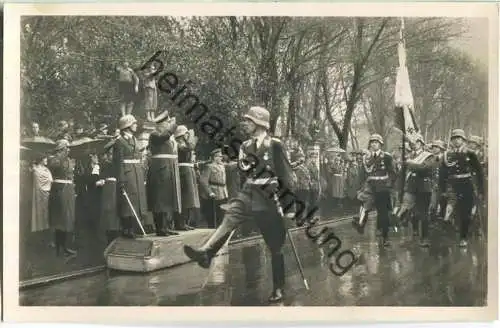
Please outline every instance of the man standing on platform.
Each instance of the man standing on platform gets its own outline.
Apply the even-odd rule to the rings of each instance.
[[[418,226],[420,222],[421,232],[420,247],[430,247],[429,236],[429,207],[431,198],[432,186],[432,177],[433,169],[437,167],[437,162],[432,154],[424,150],[425,142],[422,135],[417,134],[412,141],[412,147],[414,151],[414,157],[411,159],[407,159],[404,163],[408,169],[406,178],[405,193],[409,193],[413,195],[414,202],[415,220],[417,224],[413,227],[418,231]],[[406,213],[400,212],[400,217]]]
[[[208,165],[206,166],[201,175],[200,182],[203,192],[205,198],[208,198],[209,202],[208,208],[210,212],[208,215],[208,223],[210,228],[215,228],[220,224],[220,220],[222,220],[223,214],[220,206],[228,200],[228,192],[226,184],[226,170],[223,160],[222,149],[216,149],[211,152],[211,154],[213,161]]]
[[[188,223],[194,222],[197,216],[200,206],[199,192],[193,156],[195,146],[193,138],[185,125],[179,125],[175,131],[174,136],[178,146],[179,171],[181,188],[182,213],[177,216],[176,223],[176,230],[186,231],[195,229]]]
[[[376,208],[377,212],[377,228],[381,228],[383,245],[386,247],[391,246],[388,239],[389,223],[389,214],[392,208],[391,199],[391,190],[393,187],[395,176],[393,165],[393,159],[391,155],[381,150],[384,143],[382,137],[378,134],[372,134],[369,140],[369,149],[365,154],[363,160],[363,164],[366,176],[365,186],[362,192],[366,197],[360,211],[360,216],[353,221],[354,226],[361,235],[364,231],[369,211],[372,210],[372,206]]]
[[[119,126],[121,133],[120,137],[116,141],[113,147],[113,163],[119,196],[117,203],[118,209],[118,213],[122,221],[123,233],[125,237],[133,238],[136,230],[136,218],[134,218],[134,209],[140,221],[146,213],[147,209],[144,173],[141,161],[141,154],[138,142],[134,134],[137,130],[137,122],[134,116],[130,115],[125,115],[119,119]],[[133,210],[122,192],[121,188],[124,189],[130,200]]]
[[[178,160],[176,145],[173,135],[176,127],[176,123],[175,118],[169,118],[168,110],[164,112],[152,120],[157,124],[156,130],[151,133],[149,137],[149,148],[151,152],[151,159],[147,176],[147,192],[148,208],[153,214],[156,233],[158,236],[179,235],[172,230],[173,225],[174,213],[181,211],[181,196]]]
[[[227,240],[232,232],[248,218],[253,218],[262,234],[263,238],[271,253],[273,288],[269,301],[274,302],[282,300],[285,281],[284,257],[282,251],[286,236],[285,222],[279,213],[277,205],[270,196],[270,192],[276,195],[281,191],[291,191],[295,182],[294,174],[286,155],[284,147],[278,139],[273,138],[268,134],[270,114],[264,107],[251,107],[242,124],[245,131],[251,138],[243,143],[240,149],[239,160],[239,167],[246,179],[241,190],[235,198],[231,200],[221,224],[204,245],[196,249],[190,246],[183,247],[186,255],[203,267],[208,269],[212,259]],[[288,212],[285,218],[293,218],[295,214]],[[294,206],[288,206],[285,210],[292,211]]]
[[[466,141],[465,132],[460,129],[454,129],[451,134],[451,148],[444,153],[439,175],[440,181],[440,189],[443,194],[446,190],[447,185],[451,186],[452,191],[455,195],[456,201],[456,214],[459,220],[460,242],[460,247],[465,247],[468,245],[467,241],[471,219],[472,210],[474,202],[474,190],[472,178],[474,173],[476,177],[478,197],[482,201],[484,193],[483,171],[476,154],[465,146]]]

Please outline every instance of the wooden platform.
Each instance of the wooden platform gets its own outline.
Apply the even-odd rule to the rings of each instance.
[[[134,239],[117,238],[108,246],[104,252],[105,261],[108,268],[121,271],[144,272],[149,272],[179,265],[190,262],[190,259],[184,254],[183,245],[200,246],[209,238],[214,229],[197,229],[192,231],[180,232],[178,236],[159,237],[154,235],[150,235]],[[218,256],[227,252],[227,244],[219,251]]]

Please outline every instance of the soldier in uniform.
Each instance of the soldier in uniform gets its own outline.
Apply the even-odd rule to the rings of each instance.
[[[102,228],[105,232],[106,238],[109,245],[120,233],[120,221],[117,212],[117,185],[113,170],[112,147],[115,141],[110,141],[104,148],[104,153],[101,160],[102,165],[102,169],[100,173],[100,184],[102,185],[100,222],[101,221]]]
[[[430,243],[428,239],[429,231],[429,217],[428,212],[431,199],[432,187],[432,177],[433,171],[437,166],[434,155],[424,150],[425,142],[422,135],[416,134],[411,143],[414,153],[413,159],[405,159],[404,164],[407,168],[406,176],[405,193],[411,194],[414,204],[411,208],[415,211],[414,216],[416,224],[414,226],[415,231],[418,231],[418,224],[420,224],[421,232],[420,247],[429,247]],[[399,214],[400,219],[408,209],[403,205]]]
[[[391,246],[388,239],[389,223],[389,214],[392,208],[391,199],[391,190],[393,186],[395,177],[394,175],[393,160],[391,155],[381,150],[384,143],[382,137],[378,134],[372,134],[369,140],[369,150],[364,154],[363,162],[366,178],[364,190],[362,192],[367,198],[363,199],[364,203],[360,211],[360,216],[353,221],[354,226],[360,233],[364,233],[364,229],[368,216],[369,211],[374,207],[377,209],[377,228],[381,228],[382,239],[384,247]]]
[[[138,217],[142,221],[147,212],[147,207],[145,185],[144,172],[141,160],[142,155],[139,144],[134,134],[137,130],[137,122],[134,116],[130,115],[125,115],[119,119],[119,126],[121,133],[120,137],[116,140],[113,146],[113,164],[118,187],[119,197],[117,201],[118,213],[121,219],[123,230],[123,236],[133,238],[137,229],[136,220],[134,217],[133,211],[122,192],[121,187],[125,190]]]
[[[223,160],[222,149],[216,149],[211,152],[212,162],[205,167],[201,175],[200,182],[203,191],[202,196],[209,201],[208,208],[209,211],[207,220],[210,227],[216,228],[218,226],[223,215],[220,205],[226,202],[228,198],[228,192],[226,184],[226,170]]]
[[[251,107],[242,124],[244,129],[251,138],[243,143],[240,149],[239,166],[245,181],[241,190],[235,198],[230,202],[221,224],[204,245],[196,249],[189,246],[183,247],[186,255],[203,267],[208,268],[213,257],[226,241],[231,232],[243,223],[247,218],[253,218],[262,234],[263,238],[271,253],[273,288],[269,301],[274,302],[282,300],[285,281],[284,257],[282,251],[286,236],[285,223],[281,216],[277,202],[273,200],[273,194],[275,199],[280,191],[291,191],[293,187],[295,178],[282,143],[268,134],[269,126],[269,112],[263,107]],[[287,218],[294,218],[293,205],[285,208]]]
[[[179,169],[177,152],[175,140],[173,140],[173,134],[176,128],[176,123],[175,118],[169,118],[168,111],[165,111],[152,120],[156,123],[156,130],[151,133],[149,137],[149,148],[151,152],[151,160],[148,171],[146,188],[147,194],[148,208],[153,214],[155,229],[157,236],[179,235],[178,233],[172,230],[174,217],[175,212],[180,213],[181,209],[181,199]]]
[[[440,193],[439,186],[439,169],[441,165],[443,158],[443,153],[446,149],[444,142],[440,140],[436,140],[431,143],[431,150],[434,156],[435,163],[436,165],[433,171],[432,195],[431,198],[430,211],[431,217],[438,217],[442,219],[444,218],[446,207],[446,197]]]
[[[439,175],[440,183],[439,183],[441,192],[445,192],[447,185],[451,186],[452,190],[456,197],[457,216],[459,221],[460,247],[466,247],[471,217],[471,213],[474,200],[474,193],[472,175],[475,174],[477,178],[477,185],[478,197],[482,200],[484,193],[484,185],[482,168],[476,154],[467,148],[465,143],[466,141],[465,132],[460,129],[454,129],[451,135],[451,148],[444,153]]]
[[[199,191],[198,187],[197,178],[193,156],[194,155],[193,151],[195,146],[192,142],[192,139],[186,126],[184,125],[179,125],[174,134],[175,139],[178,145],[179,171],[180,175],[182,211],[180,215],[177,216],[176,225],[176,229],[185,231],[195,229],[188,224],[192,221],[194,221],[197,215],[195,211],[199,211],[200,207]]]
[[[74,163],[68,158],[69,150],[69,141],[62,139],[57,142],[54,156],[49,159],[48,166],[53,176],[53,180],[49,196],[49,220],[51,228],[55,231],[55,241],[56,251],[59,256],[62,253],[67,256],[72,256],[76,255],[76,251],[70,249],[67,245],[70,235],[74,232],[75,224],[75,201],[74,172]]]

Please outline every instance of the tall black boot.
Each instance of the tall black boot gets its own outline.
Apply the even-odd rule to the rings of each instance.
[[[153,213],[153,217],[154,221],[156,235],[159,236],[165,236],[167,235],[165,231],[164,225],[164,213]]]
[[[174,231],[173,229],[174,223],[173,221],[174,213],[172,212],[168,213],[164,213],[164,223],[165,227],[164,230],[167,236],[172,235],[179,235],[179,233]]]
[[[61,232],[61,240],[62,246],[64,250],[64,254],[67,256],[69,256],[76,255],[77,253],[76,251],[71,249],[67,247],[67,241],[69,234],[68,232],[63,232],[65,231]]]
[[[54,238],[56,253],[57,256],[61,255],[61,254],[63,251],[63,246],[61,240],[61,235],[62,231],[56,229],[54,233]]]
[[[229,237],[233,229],[225,220],[223,222],[200,248],[194,248],[185,244],[184,251],[187,256],[192,260],[198,263],[201,267],[205,268],[209,267],[212,259],[217,253],[219,250],[225,243]]]
[[[283,290],[285,282],[285,278],[284,257],[281,252],[279,253],[272,253],[271,261],[272,267],[273,287],[273,291],[269,298],[269,302],[280,302],[283,298]]]

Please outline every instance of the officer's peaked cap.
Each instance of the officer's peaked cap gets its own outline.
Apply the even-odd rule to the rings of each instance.
[[[222,149],[218,148],[211,151],[211,156],[213,157],[218,156],[216,155],[222,156]]]
[[[169,114],[168,110],[164,110],[160,115],[156,116],[153,120],[154,123],[160,123],[168,119],[169,118]]]
[[[379,134],[372,134],[370,137],[369,142],[376,141],[377,141],[381,144],[383,145],[384,144],[382,136]]]
[[[246,118],[250,120],[257,125],[269,129],[270,127],[269,120],[270,122],[270,114],[268,110],[262,107],[256,106],[250,108],[248,112],[244,116],[244,118]]]
[[[460,137],[464,139],[465,141],[466,139],[466,138],[464,130],[460,129],[454,129],[451,134],[451,138]]]
[[[137,122],[137,121],[133,115],[127,114],[129,115],[122,116],[119,120],[119,129],[122,130],[123,130],[130,127],[135,123]]]

